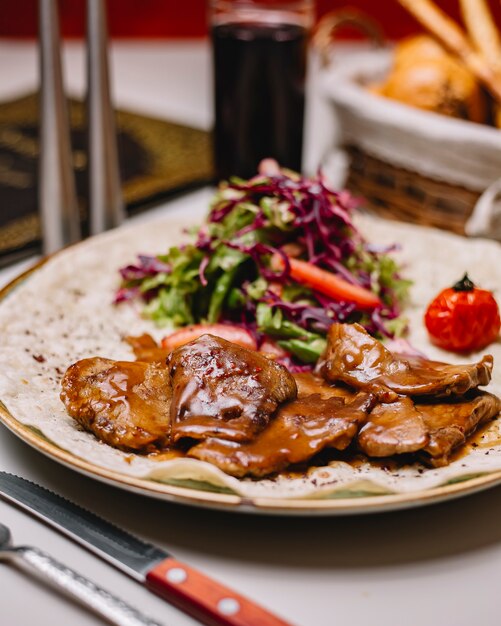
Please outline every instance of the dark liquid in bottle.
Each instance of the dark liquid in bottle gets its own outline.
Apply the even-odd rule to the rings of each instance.
[[[216,170],[219,180],[234,175],[248,178],[256,174],[260,160],[269,157],[275,158],[280,165],[299,171],[301,167],[303,129],[307,34],[306,29],[298,25],[286,24],[225,23],[214,27],[212,32],[214,55],[215,81],[215,148]]]

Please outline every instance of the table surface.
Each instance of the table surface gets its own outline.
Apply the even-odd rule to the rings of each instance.
[[[320,626],[380,624],[387,626],[438,624],[445,626],[497,625],[499,576],[501,561],[501,487],[441,505],[387,514],[339,518],[284,518],[222,513],[166,503],[131,494],[86,478],[39,454],[0,425],[0,469],[21,475],[57,492],[151,542],[249,596],[299,626]],[[113,46],[113,77],[117,103],[121,106],[209,128],[212,118],[208,45],[190,42],[166,44],[121,43]],[[38,546],[130,602],[166,626],[188,626],[196,623],[86,551],[24,514],[0,501],[0,521],[11,528],[15,543]],[[10,566],[1,565],[0,584],[2,603],[0,624],[7,626],[70,624],[74,626],[95,626],[102,622],[82,608]],[[9,98],[32,90],[37,81],[36,50],[31,43],[0,43],[0,98]],[[329,119],[312,81],[307,128],[307,169],[315,167],[324,151]],[[157,215],[203,211],[211,190],[200,190],[158,208],[138,219],[151,219]],[[68,85],[71,93],[82,94],[84,65],[81,45],[71,43],[64,52]],[[32,260],[0,272],[0,285],[5,284]]]

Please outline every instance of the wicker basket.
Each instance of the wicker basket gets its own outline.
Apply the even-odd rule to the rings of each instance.
[[[493,206],[485,207],[487,199],[483,200],[483,220],[473,219],[484,192],[497,184],[501,176],[501,131],[495,128],[416,109],[394,101],[371,94],[366,87],[367,83],[382,79],[391,66],[392,50],[385,49],[354,53],[340,65],[332,60],[323,71],[322,81],[326,93],[334,108],[338,129],[338,136],[332,150],[349,155],[349,167],[343,183],[354,193],[364,197],[369,209],[383,216],[420,224],[438,227],[462,234],[466,233],[501,238],[501,233],[493,225],[495,193],[489,196],[489,201]]]
[[[350,157],[350,165],[346,182],[346,187],[355,194],[364,197],[364,205],[370,210],[385,217],[449,230],[458,234],[465,234],[465,226],[481,194],[466,188],[431,179],[406,169],[396,167],[380,159],[369,155],[355,146],[344,146]]]

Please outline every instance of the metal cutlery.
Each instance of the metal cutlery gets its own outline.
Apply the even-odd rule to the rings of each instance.
[[[11,561],[28,569],[60,589],[104,618],[111,623],[120,626],[160,626],[158,622],[152,620],[125,602],[37,548],[26,546],[12,546],[10,530],[4,525],[0,523],[0,560]]]
[[[40,151],[39,174],[39,203],[42,227],[44,253],[49,254],[81,239],[80,218],[72,159],[69,117],[63,84],[59,24],[56,0],[39,0],[39,41],[41,80],[40,99]],[[89,231],[93,235],[117,226],[124,220],[125,215],[121,188],[115,122],[111,98],[108,62],[108,45],[105,6],[103,0],[87,0],[87,80],[88,86],[86,102],[87,140],[88,199]]]
[[[61,49],[57,8],[55,0],[39,0],[39,42],[41,79],[40,100],[40,150],[39,173],[39,203],[42,227],[43,251],[48,254],[80,239],[80,221],[72,159],[68,112],[63,86],[61,59]]]
[[[121,189],[114,113],[111,98],[108,59],[108,45],[106,12],[103,0],[87,0],[87,82],[88,86],[86,107],[88,134],[88,166],[89,184],[88,191],[90,226],[90,234],[94,235],[119,225],[124,219],[124,209]]]
[[[5,472],[0,472],[0,498],[12,503],[47,523],[134,579],[207,626],[290,626],[290,624],[236,592],[181,562],[165,551],[138,539],[101,518],[54,493],[30,481]]]

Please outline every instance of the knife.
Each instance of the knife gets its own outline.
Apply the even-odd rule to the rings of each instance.
[[[142,584],[197,620],[208,626],[292,626],[250,600],[176,559],[165,551],[142,541],[94,514],[33,482],[6,472],[0,472],[0,498],[19,507],[45,522]]]

